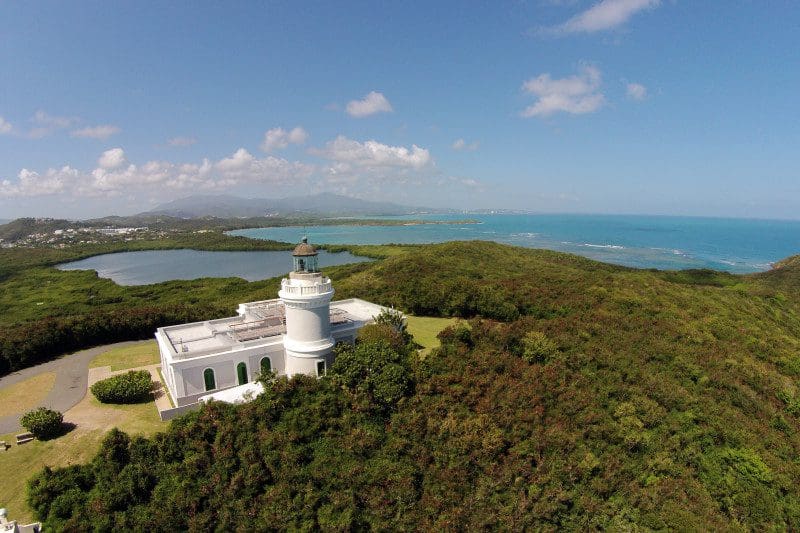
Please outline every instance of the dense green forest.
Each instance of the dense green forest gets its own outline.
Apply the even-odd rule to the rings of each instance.
[[[441,333],[442,346],[421,359],[403,338],[385,331],[367,335],[360,345],[347,349],[326,379],[295,378],[271,380],[264,395],[243,406],[215,404],[173,422],[167,431],[148,440],[113,431],[92,463],[41,472],[30,485],[29,504],[52,530],[175,529],[230,531],[260,529],[571,529],[792,530],[800,526],[800,258],[790,258],[768,273],[738,276],[708,271],[663,272],[627,269],[560,253],[477,242],[385,250],[385,260],[330,269],[339,297],[357,296],[422,314],[463,316],[470,319]],[[231,284],[230,292],[220,291],[213,302],[273,288],[271,281],[254,284],[198,281],[196,306],[210,303],[216,283]]]

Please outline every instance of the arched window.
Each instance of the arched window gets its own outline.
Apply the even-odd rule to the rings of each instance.
[[[216,389],[215,378],[214,370],[210,368],[205,369],[203,375],[204,375],[205,389],[207,391]]]
[[[271,364],[271,359],[268,357],[263,357],[260,362],[261,373],[264,374],[270,373],[272,369]]]
[[[245,385],[248,381],[247,368],[245,362],[241,362],[236,366],[238,381],[238,385]]]

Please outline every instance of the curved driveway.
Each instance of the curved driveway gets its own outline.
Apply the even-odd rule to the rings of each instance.
[[[88,374],[88,365],[96,356],[113,348],[141,343],[142,341],[126,341],[87,349],[52,361],[18,371],[0,378],[0,389],[20,382],[45,372],[55,372],[56,376],[53,388],[46,397],[32,408],[42,406],[59,411],[63,413],[81,401],[87,392]],[[21,430],[19,419],[25,412],[0,417],[0,435]]]

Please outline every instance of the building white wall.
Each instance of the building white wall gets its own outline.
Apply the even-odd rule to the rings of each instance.
[[[269,357],[274,371],[279,374],[284,374],[284,350],[282,344],[273,342],[269,345],[249,347],[245,349],[226,352],[192,359],[173,361],[170,367],[174,375],[175,388],[183,391],[172,400],[179,406],[196,401],[199,396],[239,385],[236,369],[240,362],[244,362],[247,368],[247,382],[253,382],[261,370],[260,364],[263,357]],[[214,372],[216,388],[211,391],[206,391],[205,387],[204,370],[210,367]]]
[[[332,362],[333,354],[329,353],[323,357],[315,358],[295,358],[291,359],[289,369],[292,371],[286,374],[290,376],[302,374],[312,376],[317,376],[317,362],[324,361],[326,365],[326,369],[329,369]]]
[[[331,327],[329,320],[331,288],[330,292],[325,291],[322,299],[318,293],[298,299],[296,307],[286,304],[287,334],[282,337],[273,337],[238,343],[233,350],[226,346],[219,352],[196,356],[176,352],[162,327],[155,333],[161,355],[161,369],[174,405],[183,406],[194,403],[202,396],[239,385],[236,367],[241,361],[247,365],[248,382],[254,381],[261,369],[260,362],[262,357],[270,356],[272,370],[278,375],[294,375],[302,373],[316,377],[318,361],[325,361],[326,371],[331,368],[333,361],[332,349],[335,342],[354,342],[362,326],[372,321],[366,317],[376,315],[382,307],[355,299],[341,301],[336,304],[353,315],[365,318]],[[203,372],[207,367],[214,370],[216,389],[206,392]],[[309,300],[315,300],[314,307],[308,306]],[[298,339],[290,336],[290,332],[302,338]]]
[[[285,308],[286,316],[286,335],[291,339],[302,342],[312,342],[320,339],[324,339],[330,337],[330,318],[329,320],[330,308],[329,301],[322,301],[318,307],[312,308],[299,308],[287,303]]]

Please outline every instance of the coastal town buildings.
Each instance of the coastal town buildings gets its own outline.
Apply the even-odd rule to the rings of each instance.
[[[168,393],[177,407],[189,406],[209,397],[226,401],[237,401],[261,390],[254,382],[262,372],[270,371],[280,375],[303,374],[322,377],[333,362],[333,348],[337,342],[354,342],[361,328],[375,319],[386,308],[357,298],[332,302],[334,290],[331,280],[319,271],[317,250],[304,239],[293,251],[292,271],[282,280],[278,298],[240,304],[234,317],[158,328],[155,336],[160,350],[161,368]]]

